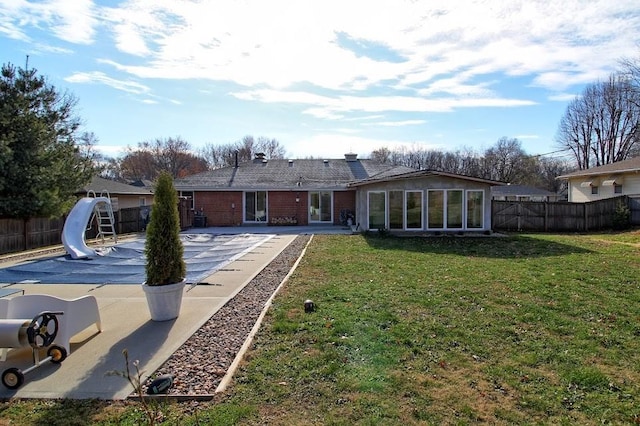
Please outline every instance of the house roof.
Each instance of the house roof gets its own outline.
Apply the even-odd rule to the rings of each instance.
[[[78,193],[86,194],[88,191],[92,191],[99,196],[103,191],[107,191],[111,196],[116,195],[153,195],[153,191],[149,190],[149,189],[126,184],[111,180],[98,177],[93,177],[90,183],[84,186]]]
[[[556,177],[559,179],[570,179],[576,177],[593,176],[628,173],[635,173],[640,172],[640,156],[630,159],[588,169],[578,171]]]
[[[530,186],[522,185],[506,185],[502,186],[496,186],[491,188],[492,195],[497,196],[557,196],[558,194],[542,189]]]
[[[349,187],[354,187],[366,185],[385,181],[389,181],[405,179],[412,179],[433,176],[445,177],[482,183],[490,185],[506,185],[506,183],[491,180],[445,172],[432,170],[411,170],[411,171],[399,174],[385,176],[385,175],[374,176],[370,178],[350,183]]]
[[[176,189],[185,191],[196,190],[233,190],[262,189],[266,190],[283,189],[298,189],[302,190],[317,189],[344,189],[351,182],[378,177],[386,177],[404,173],[415,170],[404,166],[395,166],[366,159],[359,160],[349,156],[351,162],[344,159],[298,159],[294,160],[280,159],[267,159],[258,158],[251,161],[241,163],[236,167],[232,166],[205,172],[178,179],[173,183]]]

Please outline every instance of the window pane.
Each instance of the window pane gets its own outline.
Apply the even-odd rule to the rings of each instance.
[[[444,215],[444,191],[438,190],[428,191],[428,228],[444,228],[444,223],[443,219]]]
[[[403,229],[403,191],[389,191],[389,229]]]
[[[245,192],[245,221],[255,221],[255,212],[256,208],[255,201],[255,192]]]
[[[462,228],[463,208],[462,202],[463,196],[463,190],[448,190],[447,193],[447,228]]]
[[[483,228],[483,191],[467,191],[467,228]]]
[[[257,221],[266,221],[267,192],[263,191],[260,191],[256,193],[256,202],[257,208],[255,213]]]
[[[318,192],[310,192],[310,221],[319,221],[320,219],[320,193]]]
[[[320,210],[321,214],[320,221],[326,221],[331,222],[331,192],[321,192],[320,197]]]
[[[406,195],[407,228],[416,229],[422,229],[422,192],[407,192]]]
[[[369,229],[385,229],[385,192],[369,192]]]

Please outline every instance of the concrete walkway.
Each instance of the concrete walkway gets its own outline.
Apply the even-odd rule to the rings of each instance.
[[[85,295],[94,295],[98,301],[103,331],[99,333],[94,325],[72,338],[71,352],[66,360],[60,364],[47,363],[25,376],[25,384],[19,389],[12,391],[0,384],[0,398],[75,398],[125,399],[133,390],[125,378],[104,375],[109,371],[124,369],[123,349],[127,349],[130,361],[139,360],[140,370],[145,371],[145,377],[151,374],[158,368],[199,328],[219,309],[240,290],[294,240],[298,233],[351,233],[340,227],[321,228],[307,227],[294,227],[303,229],[265,227],[243,228],[212,228],[190,229],[188,233],[275,233],[274,237],[206,279],[209,284],[185,289],[180,317],[175,320],[164,322],[151,322],[142,287],[137,285],[29,284],[16,284],[11,287],[23,289],[26,294],[48,294],[64,298],[73,298]],[[25,369],[32,365],[30,347],[10,351],[6,362],[0,364],[1,370],[11,367]]]

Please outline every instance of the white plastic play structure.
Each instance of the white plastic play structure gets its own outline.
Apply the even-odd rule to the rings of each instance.
[[[97,237],[102,238],[103,244],[105,237],[112,236],[116,243],[117,239],[114,225],[115,221],[110,198],[107,192],[103,191],[99,197],[96,197],[94,191],[89,191],[87,196],[79,200],[71,211],[64,224],[62,235],[62,242],[68,254],[74,259],[80,259],[92,257],[96,256],[96,251],[87,246],[85,238],[85,230],[90,227],[95,218],[97,220],[98,232]]]
[[[19,296],[9,299],[0,298],[0,348],[1,352],[0,361],[5,361],[10,348],[32,347],[33,365],[27,369],[9,368],[2,373],[2,382],[8,389],[16,389],[23,384],[25,375],[47,362],[58,363],[62,362],[70,352],[70,338],[94,324],[97,326],[98,332],[102,331],[99,311],[96,298],[91,295],[69,300],[63,299],[48,295],[33,294]],[[40,361],[39,354],[40,348],[48,348],[46,358]]]

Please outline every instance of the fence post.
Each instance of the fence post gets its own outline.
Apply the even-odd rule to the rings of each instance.
[[[587,207],[587,203],[584,203],[582,204],[583,208],[583,218],[584,228],[584,232],[588,232],[588,226]]]
[[[25,218],[23,221],[23,251],[27,251],[28,249],[28,230],[30,218]]]
[[[544,231],[547,232],[548,232],[548,201],[545,201],[544,206]]]

